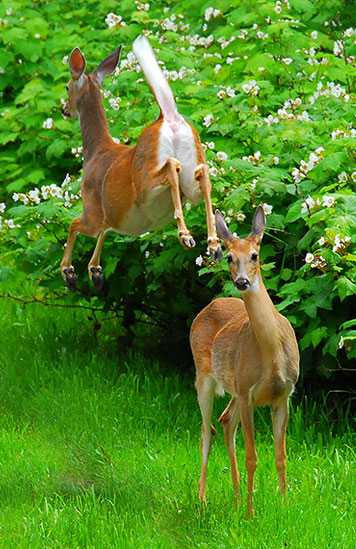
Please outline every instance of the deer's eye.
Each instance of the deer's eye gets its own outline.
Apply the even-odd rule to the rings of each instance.
[[[253,262],[257,262],[258,256],[258,254],[256,253],[252,253],[251,255],[251,259]]]

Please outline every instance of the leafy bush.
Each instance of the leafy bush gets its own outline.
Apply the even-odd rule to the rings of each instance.
[[[65,96],[64,85],[69,78],[67,59],[72,47],[79,46],[86,56],[90,71],[122,42],[124,48],[119,72],[103,84],[103,98],[113,137],[134,145],[143,128],[158,116],[158,108],[130,49],[136,35],[145,31],[165,68],[181,113],[197,127],[205,147],[213,185],[213,201],[229,218],[231,228],[243,237],[248,232],[255,206],[263,202],[269,226],[262,250],[264,280],[278,308],[290,319],[299,336],[304,377],[314,377],[317,367],[335,368],[335,364],[347,368],[356,354],[355,290],[356,186],[354,107],[356,68],[356,29],[352,27],[347,5],[340,0],[255,2],[222,0],[217,10],[204,1],[152,3],[78,0],[66,2],[66,10],[60,2],[3,1],[1,18],[0,89],[2,104],[0,122],[2,150],[0,164],[3,176],[1,216],[2,280],[11,275],[13,265],[21,267],[52,299],[64,291],[59,265],[70,222],[80,212],[81,141],[79,123],[62,119],[61,102]],[[175,223],[142,239],[114,236],[107,238],[102,257],[106,281],[102,294],[95,295],[87,280],[86,267],[95,241],[80,236],[74,253],[80,288],[78,293],[65,295],[66,304],[85,304],[123,314],[123,324],[129,335],[137,320],[156,324],[154,344],[169,342],[171,355],[174,341],[187,341],[188,326],[194,316],[215,294],[236,295],[225,264],[213,266],[206,255],[204,206],[190,208],[190,203],[185,208],[186,220],[198,244],[194,252],[182,250],[177,240]]]

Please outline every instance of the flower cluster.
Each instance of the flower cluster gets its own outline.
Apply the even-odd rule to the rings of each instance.
[[[204,120],[203,125],[207,127],[209,127],[213,124],[212,123],[216,121],[216,120],[213,115],[214,114],[208,114],[202,119]]]
[[[319,97],[326,97],[328,98],[332,96],[336,98],[343,97],[345,102],[349,102],[350,96],[346,92],[346,90],[339,85],[341,84],[336,84],[333,82],[327,82],[326,87],[321,81],[317,85],[317,89],[314,93],[309,99],[310,104],[314,104]]]
[[[72,189],[70,185],[71,181],[71,178],[68,173],[67,175],[59,188],[56,184],[44,185],[40,189],[36,188],[25,193],[14,193],[12,198],[15,202],[19,201],[28,206],[40,204],[41,200],[47,200],[53,198],[59,198],[63,200],[66,207],[70,207],[80,199],[81,195],[80,191],[76,194],[71,193]]]
[[[202,46],[206,48],[210,47],[210,46],[214,41],[214,36],[212,35],[207,36],[209,37],[203,37],[196,33],[194,36],[184,35],[186,36],[181,36],[180,40],[183,41],[188,41],[191,45],[193,47],[198,46]]]
[[[174,32],[178,32],[179,30],[183,31],[187,31],[189,28],[189,23],[185,24],[179,21],[178,19],[182,19],[185,17],[181,14],[177,15],[173,13],[168,19],[168,17],[160,21],[161,28],[164,30],[170,30]],[[160,40],[160,41],[164,41],[164,37],[162,36]]]
[[[276,0],[276,4],[274,8],[274,11],[278,14],[280,14],[282,11],[283,7],[284,7],[289,10],[290,8],[290,4],[288,0],[282,0],[284,1]]]
[[[209,20],[217,17],[222,14],[220,9],[215,9],[211,7],[210,7],[206,9],[204,15],[205,21],[209,21]]]
[[[76,147],[78,148],[71,148],[71,151],[73,155],[77,158],[82,158],[83,156],[83,147],[81,146]]]
[[[324,257],[320,255],[315,255],[311,253],[307,253],[304,259],[305,263],[310,264],[311,268],[317,268],[321,270],[323,272],[325,272],[327,265],[327,263]]]
[[[110,12],[105,19],[105,21],[110,29],[111,28],[117,27],[119,28],[127,25],[126,24],[120,15],[117,15],[111,12]]]
[[[245,93],[253,96],[258,95],[260,88],[257,84],[255,80],[250,80],[249,82],[242,85],[242,88]]]
[[[349,244],[351,240],[351,236],[345,236],[342,238],[340,238],[340,234],[336,234],[335,238],[334,239],[333,252],[338,253],[342,252],[342,253],[346,251],[346,248]]]
[[[137,10],[140,10],[149,11],[150,7],[151,6],[147,3],[143,4],[143,3],[136,0],[135,3],[137,7]]]
[[[221,86],[221,88],[217,94],[217,97],[218,95],[219,99],[223,99],[225,96],[225,95],[229,97],[235,97],[235,92],[233,88],[230,87],[232,86],[227,86],[225,87]]]
[[[52,129],[53,127],[53,119],[51,118],[46,119],[43,123],[42,126],[42,127],[46,129]]]
[[[309,172],[318,164],[324,159],[324,147],[319,147],[313,152],[309,156],[308,163],[302,160],[299,168],[294,168],[292,172],[292,176],[295,183],[299,183],[302,179],[306,177],[308,172]]]
[[[249,162],[254,165],[258,164],[261,160],[261,153],[262,152],[258,151],[253,155],[245,156],[241,157],[243,158],[241,159]]]
[[[109,99],[109,103],[112,109],[116,111],[120,109],[120,106],[121,98],[119,97],[116,98],[112,97]]]
[[[322,202],[319,197],[315,200],[310,196],[308,196],[302,204],[301,211],[301,213],[311,212],[309,211],[317,206],[318,206],[322,205],[323,207],[330,208],[335,204],[335,198],[332,196],[327,195],[323,195],[322,198]]]
[[[291,99],[285,101],[283,107],[277,110],[277,117],[271,114],[266,118],[264,120],[267,125],[277,124],[282,120],[290,120],[288,121],[296,120],[305,122],[309,122],[310,118],[308,112],[304,110],[300,113],[296,113],[296,109],[302,105],[302,101],[298,96],[295,100]]]
[[[356,129],[352,128],[350,128],[352,129],[348,132],[342,129],[338,129],[334,130],[331,132],[331,136],[332,140],[335,140],[337,138],[356,138]]]

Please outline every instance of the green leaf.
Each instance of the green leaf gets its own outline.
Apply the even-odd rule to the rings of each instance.
[[[340,298],[341,302],[342,301],[347,297],[352,295],[356,297],[356,284],[355,284],[345,276],[341,276],[343,277],[338,278],[337,282],[336,282],[338,294]]]

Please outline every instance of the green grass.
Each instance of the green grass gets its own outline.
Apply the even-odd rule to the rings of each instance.
[[[154,361],[150,362],[133,353],[127,356],[116,354],[112,339],[114,326],[103,327],[96,343],[85,312],[46,308],[38,304],[26,307],[2,298],[0,334],[0,547],[13,548],[31,547],[90,548],[230,547],[257,548],[299,547],[304,548],[353,548],[355,544],[356,488],[355,419],[335,406],[331,416],[327,398],[318,405],[309,399],[298,406],[294,399],[288,432],[288,495],[285,503],[278,495],[269,410],[256,413],[258,464],[256,475],[255,519],[245,520],[246,478],[242,434],[237,434],[238,461],[241,474],[241,502],[237,509],[233,506],[233,492],[227,456],[220,425],[210,457],[208,475],[208,504],[205,508],[198,503],[197,486],[200,470],[200,417],[191,372],[184,377]],[[227,400],[217,399],[215,414],[216,419]]]

